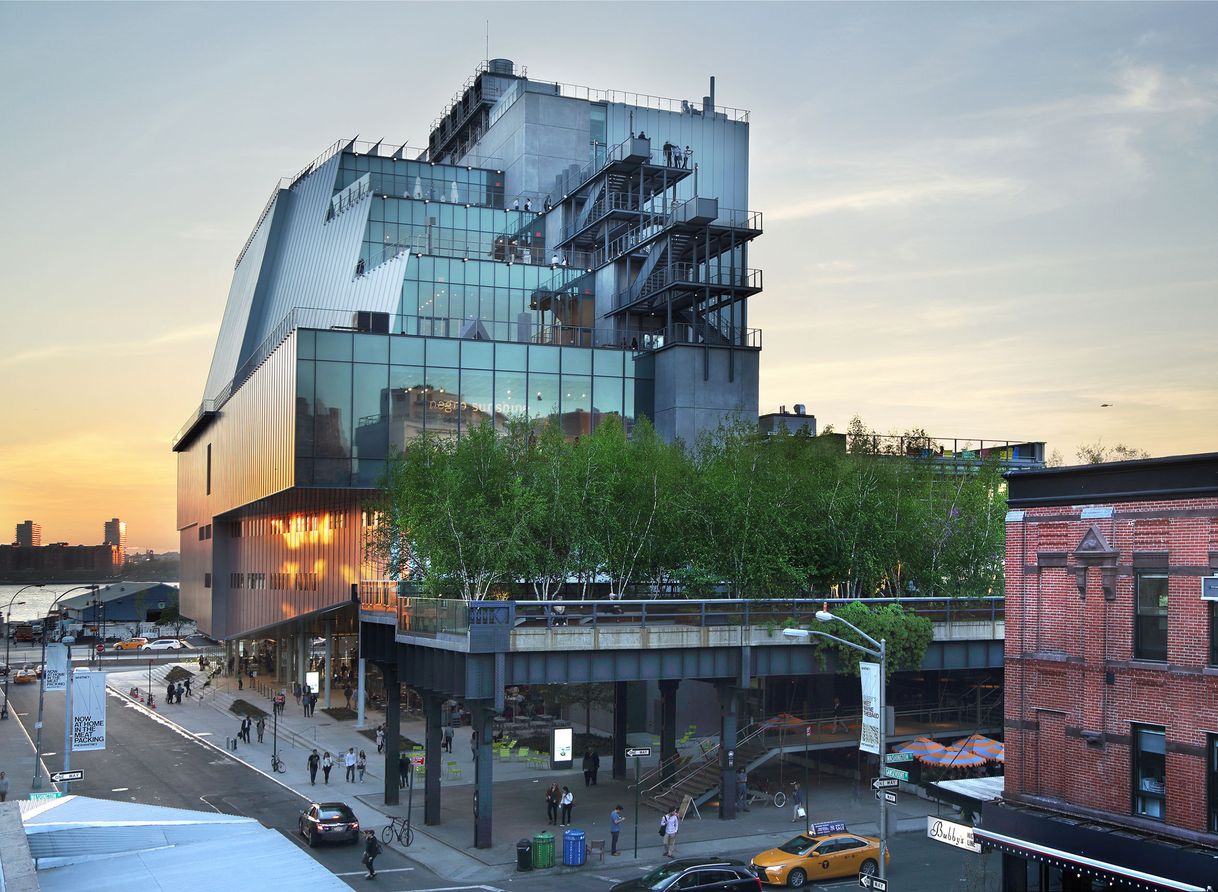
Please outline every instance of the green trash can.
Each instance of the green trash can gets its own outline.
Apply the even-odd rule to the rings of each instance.
[[[533,837],[532,856],[532,864],[534,868],[549,868],[554,866],[554,834],[547,832],[540,832]]]

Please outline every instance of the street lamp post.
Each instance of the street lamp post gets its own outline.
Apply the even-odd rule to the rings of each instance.
[[[36,732],[34,772],[32,787],[34,791],[40,790],[42,786],[41,758],[43,753],[41,749],[45,692],[45,676],[46,644],[49,620],[57,604],[68,594],[79,589],[87,589],[96,592],[98,588],[96,584],[75,586],[59,594],[49,607],[44,618],[43,630],[41,646],[41,665],[45,668],[39,680],[39,699],[37,720],[35,726]],[[69,663],[68,670],[68,681],[69,689],[72,682],[71,675],[71,667]],[[65,717],[65,722],[69,722],[71,717]]]
[[[8,719],[8,703],[9,681],[11,674],[10,659],[12,634],[11,623],[12,625],[11,614],[13,606],[22,605],[26,602],[16,600],[24,591],[36,587],[44,587],[43,583],[26,585],[18,590],[12,597],[5,612],[4,631],[6,639],[5,653],[6,651],[5,664],[6,669],[4,687],[4,702],[0,709],[0,719]]]
[[[845,619],[823,609],[816,612],[815,617],[818,622],[841,622],[870,644],[870,648],[849,640],[822,631],[802,629],[785,629],[783,633],[786,637],[807,640],[814,636],[826,638],[848,646],[878,660],[880,677],[878,697],[879,727],[878,743],[879,773],[883,778],[886,761],[887,737],[886,691],[887,681],[886,652],[886,639],[878,641]],[[888,828],[886,802],[882,794],[879,798],[879,829],[880,847],[878,869],[878,876],[882,879],[886,878],[887,842]]]

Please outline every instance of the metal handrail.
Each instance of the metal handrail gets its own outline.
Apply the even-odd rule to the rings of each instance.
[[[670,791],[697,773],[717,764],[717,756],[723,747],[721,741],[703,752],[701,761],[694,760],[686,766],[681,769],[670,778],[641,791],[645,794],[650,793],[654,790],[660,790],[656,795],[661,796]],[[738,736],[735,747],[738,750],[759,736],[764,736],[766,728],[765,723],[755,723],[742,729],[748,733]]]
[[[674,263],[671,268],[661,267],[652,272],[640,286],[632,285],[615,294],[614,305],[617,309],[635,302],[673,283],[688,283],[700,287],[708,285],[713,287],[728,286],[735,288],[761,288],[762,271],[757,269],[717,270],[700,264]]]

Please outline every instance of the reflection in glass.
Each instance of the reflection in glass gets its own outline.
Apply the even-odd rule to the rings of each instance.
[[[313,456],[314,432],[314,425],[312,409],[314,394],[314,384],[315,364],[311,361],[303,360],[297,362],[296,399],[296,455],[309,457]]]
[[[459,373],[456,369],[437,369],[428,367],[426,375],[426,381],[422,396],[425,402],[425,425],[428,432],[441,436],[456,436],[459,429],[460,410]]]
[[[463,370],[461,377],[460,409],[461,419],[461,430],[466,431],[481,424],[492,417],[493,407],[493,372],[478,370]]]
[[[528,413],[530,420],[542,420],[558,414],[560,405],[560,380],[558,375],[543,373],[530,373],[528,377]]]
[[[349,458],[351,437],[351,393],[352,375],[350,363],[317,361],[316,366],[314,413],[314,454],[319,457],[330,458]]]
[[[523,372],[514,372],[502,371],[495,374],[495,418],[496,428],[501,432],[506,431],[508,422],[525,418],[529,410],[529,405],[526,376]]]
[[[592,380],[590,376],[562,374],[561,382],[562,429],[567,437],[583,436],[591,433],[593,422],[591,414],[592,400]]]
[[[387,378],[388,366],[358,363],[354,365],[353,412],[356,427],[355,434],[356,455],[360,459],[383,459],[387,457],[388,437],[384,408],[387,391]]]

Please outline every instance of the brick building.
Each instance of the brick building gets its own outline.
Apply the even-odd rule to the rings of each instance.
[[[1202,596],[1213,593],[1218,569],[1218,453],[1010,473],[1007,518],[1005,680],[1006,769],[1004,797],[986,805],[975,837],[1003,854],[1003,892],[1125,892],[1129,890],[1204,892],[1218,888],[1218,604]]]

